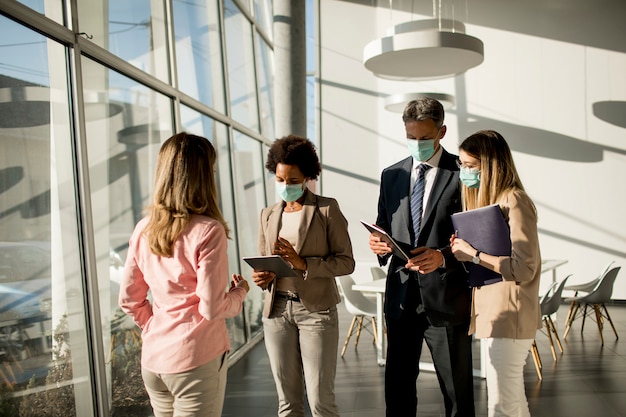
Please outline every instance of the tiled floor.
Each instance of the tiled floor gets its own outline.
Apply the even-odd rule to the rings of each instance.
[[[586,416],[601,417],[626,417],[626,341],[616,340],[608,323],[604,329],[605,345],[601,345],[596,324],[588,319],[581,337],[579,321],[575,322],[567,340],[563,341],[564,353],[558,356],[557,362],[553,361],[547,336],[539,333],[536,339],[543,363],[543,381],[539,381],[530,355],[525,370],[526,389],[532,417]],[[384,390],[384,368],[377,365],[371,334],[363,332],[357,351],[352,342],[343,358],[339,358],[336,382],[336,395],[341,414],[345,417],[385,416]],[[226,396],[223,417],[263,417],[276,416],[277,398],[264,343],[262,341],[229,370]],[[445,415],[435,373],[422,371],[418,379],[418,416],[432,417]],[[477,378],[474,383],[476,416],[486,416],[486,381]],[[619,336],[626,337],[626,306],[608,306]],[[351,319],[344,307],[340,303],[340,344],[342,344]],[[563,322],[568,306],[562,305],[557,315],[556,323],[559,335],[563,335]],[[479,343],[475,342],[475,363],[477,368]]]

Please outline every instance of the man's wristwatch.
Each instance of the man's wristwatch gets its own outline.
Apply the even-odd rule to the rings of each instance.
[[[478,265],[480,263],[480,259],[479,256],[481,252],[479,249],[473,257],[472,260],[473,263]]]

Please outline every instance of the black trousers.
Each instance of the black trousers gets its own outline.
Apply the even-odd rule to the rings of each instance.
[[[387,319],[387,327],[388,345],[385,374],[386,417],[415,417],[418,403],[416,384],[419,371],[419,362],[424,339],[430,350],[443,398],[447,417],[475,417],[473,387],[471,337],[467,335],[468,325],[441,327],[433,327],[428,321],[425,313],[417,314],[414,309],[404,312],[399,320]]]

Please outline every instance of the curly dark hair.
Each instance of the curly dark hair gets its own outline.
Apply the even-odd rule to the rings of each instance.
[[[294,135],[288,135],[274,141],[269,150],[267,160],[265,167],[272,173],[276,174],[276,168],[278,163],[289,165],[296,165],[305,176],[311,180],[316,180],[321,170],[320,162],[313,143],[306,138]]]

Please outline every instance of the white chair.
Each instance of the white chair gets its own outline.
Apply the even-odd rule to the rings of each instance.
[[[566,338],[571,328],[572,324],[578,317],[582,317],[581,335],[584,329],[585,318],[588,316],[594,318],[597,324],[602,344],[604,344],[603,334],[604,320],[608,320],[617,339],[618,337],[615,327],[606,308],[605,303],[611,300],[614,283],[621,268],[622,267],[614,267],[604,274],[593,290],[586,295],[567,299],[574,305],[573,310],[569,316],[563,338]],[[591,311],[587,312],[590,305],[593,310],[593,316]]]
[[[381,267],[379,267],[374,266],[370,268],[373,280],[384,279],[386,278],[387,274]]]
[[[352,334],[356,331],[355,346],[356,350],[363,325],[364,318],[367,317],[371,319],[371,331],[365,328],[372,333],[374,337],[374,343],[378,345],[378,336],[376,330],[376,303],[365,297],[361,292],[351,289],[355,282],[351,276],[347,275],[336,277],[336,281],[342,294],[347,311],[354,316],[347,334],[341,353],[341,357],[343,357]]]
[[[554,323],[551,316],[557,312],[562,300],[562,295],[565,285],[571,274],[570,274],[560,282],[554,282],[546,292],[540,302],[542,318],[550,344],[553,360],[557,361],[556,352],[552,335],[556,340],[559,349],[562,354],[563,348]]]
[[[572,275],[570,274],[560,282],[553,282],[541,298],[540,303],[540,307],[543,323],[545,324],[547,337],[548,336],[554,361],[557,361],[552,335],[553,334],[556,339],[560,352],[563,353],[563,348],[551,316],[552,314],[556,313],[560,305],[561,301],[562,292],[568,279]],[[535,339],[532,341],[531,352],[539,380],[542,380],[542,363]]]
[[[578,296],[580,292],[588,293],[592,291],[598,283],[603,276],[608,272],[611,266],[615,262],[611,261],[602,271],[596,278],[590,281],[584,283],[568,285],[564,287],[564,291],[574,291],[574,297]],[[574,308],[576,302],[572,301],[568,310],[567,317],[566,315],[565,326],[569,322],[569,318]]]

